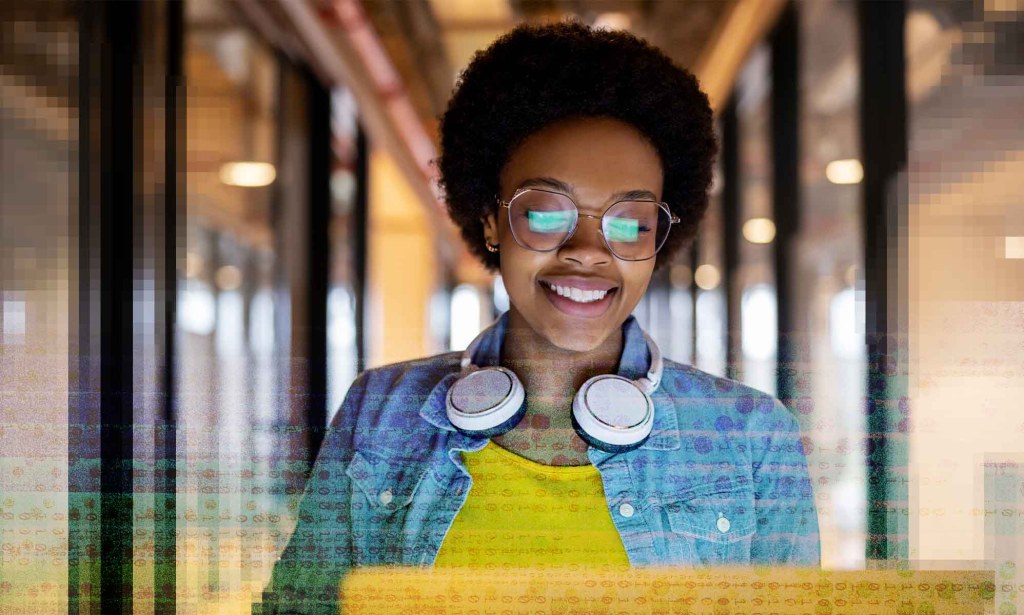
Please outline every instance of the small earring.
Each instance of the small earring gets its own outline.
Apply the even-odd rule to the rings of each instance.
[[[492,244],[486,240],[485,241],[485,246],[488,251],[492,253],[497,253],[499,250],[499,246],[496,244]]]

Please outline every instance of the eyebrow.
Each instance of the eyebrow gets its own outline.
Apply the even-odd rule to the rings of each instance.
[[[528,179],[520,183],[517,189],[534,188],[550,189],[570,195],[574,194],[574,186],[563,181],[549,177],[539,177]],[[633,200],[647,200],[656,201],[658,200],[655,194],[648,190],[631,190],[616,193],[612,195],[612,201]]]

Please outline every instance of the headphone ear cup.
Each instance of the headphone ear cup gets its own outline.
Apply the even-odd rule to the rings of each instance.
[[[468,372],[453,383],[446,397],[447,416],[455,428],[466,435],[488,437],[500,435],[513,429],[525,415],[527,406],[524,387],[513,372],[503,367],[487,367]]]
[[[573,399],[572,424],[577,434],[587,443],[597,449],[613,453],[625,452],[641,447],[650,435],[653,425],[654,407],[652,399],[640,383],[615,375],[598,375],[586,381]]]

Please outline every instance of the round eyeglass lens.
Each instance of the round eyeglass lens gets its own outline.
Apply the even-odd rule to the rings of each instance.
[[[578,212],[573,202],[565,195],[539,190],[527,190],[515,197],[509,205],[510,226],[516,240],[525,247],[542,252],[556,249],[575,228]]]
[[[610,250],[618,257],[624,260],[643,260],[653,257],[667,238],[671,223],[671,215],[656,202],[644,201],[622,201],[613,205],[603,216],[603,231]]]

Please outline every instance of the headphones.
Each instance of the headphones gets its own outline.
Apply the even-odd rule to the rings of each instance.
[[[650,396],[660,383],[663,366],[659,348],[645,331],[644,335],[652,360],[647,376],[634,381],[614,374],[603,374],[587,379],[573,399],[571,420],[575,432],[588,444],[602,451],[615,453],[633,450],[645,442],[653,429],[654,405]],[[472,436],[494,437],[512,430],[526,414],[527,407],[525,389],[515,374],[503,366],[479,367],[472,363],[473,353],[490,329],[482,331],[464,351],[461,361],[462,374],[449,389],[446,399],[448,419],[459,432]]]

